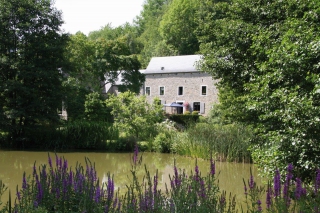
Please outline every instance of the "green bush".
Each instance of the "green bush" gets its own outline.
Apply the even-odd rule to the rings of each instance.
[[[63,136],[63,140],[61,143],[62,148],[88,149],[105,149],[107,140],[117,140],[119,137],[119,131],[112,123],[102,122],[94,121],[96,122],[82,120],[80,121],[76,121],[67,123],[61,130]]]
[[[155,138],[153,142],[153,151],[155,151],[163,153],[170,153],[171,151],[171,142],[172,140],[171,135],[169,131],[165,131],[160,133],[159,133]]]
[[[199,111],[194,111],[193,110],[192,115],[198,115],[199,113]]]
[[[185,125],[186,125],[186,126],[196,122],[199,120],[199,115],[189,114],[174,114],[169,116],[169,119],[180,124]]]

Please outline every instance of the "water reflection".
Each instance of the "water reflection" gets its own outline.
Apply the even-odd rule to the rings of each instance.
[[[131,162],[132,157],[132,153],[91,153],[74,152],[72,153],[57,153],[58,157],[62,156],[68,160],[69,167],[75,168],[77,162],[85,166],[85,158],[88,158],[95,166],[98,176],[101,181],[106,181],[108,174],[114,175],[115,187],[125,190],[125,185],[130,184],[132,180],[131,172],[132,166]],[[54,163],[55,153],[41,152],[11,151],[0,151],[0,178],[11,191],[14,195],[17,187],[21,188],[23,172],[25,171],[27,176],[32,174],[33,167],[35,162],[38,167],[42,164],[48,164],[48,153],[51,157]],[[159,186],[163,191],[166,184],[170,185],[169,176],[173,174],[173,165],[175,160],[177,168],[183,169],[188,173],[194,170],[196,160],[191,158],[184,157],[171,154],[149,153],[143,153],[142,164],[137,173],[140,179],[145,175],[144,164],[153,177],[158,169],[159,181]],[[217,174],[220,170],[219,179],[219,184],[220,188],[228,193],[236,194],[238,201],[244,201],[243,178],[246,180],[250,178],[250,167],[252,167],[252,174],[257,177],[257,171],[252,164],[234,163],[216,162],[216,168]],[[197,162],[202,175],[206,175],[209,170],[210,161],[198,159]],[[2,199],[5,203],[8,198],[8,190]],[[261,179],[256,179],[257,184],[261,185]]]

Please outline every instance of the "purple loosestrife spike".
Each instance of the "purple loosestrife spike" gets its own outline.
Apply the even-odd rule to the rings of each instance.
[[[156,196],[157,192],[158,179],[158,175],[156,174],[154,177],[154,186],[153,184],[154,188],[153,191],[154,189],[154,198]]]
[[[272,197],[271,199],[272,193],[272,191],[269,183],[268,185],[266,199],[267,210],[268,209],[270,209],[272,202]]]
[[[27,189],[27,183],[26,178],[26,174],[25,171],[23,174],[23,178],[22,189],[25,190]]]
[[[181,182],[180,178],[179,177],[178,170],[176,166],[174,166],[174,186],[176,187],[180,186]]]
[[[70,169],[70,171],[68,179],[68,185],[71,186],[73,185],[73,173]]]
[[[261,201],[259,200],[257,201],[258,207],[258,212],[262,212]]]
[[[249,184],[249,188],[252,190],[254,188],[255,184],[253,175],[251,175],[250,178]]]
[[[38,206],[38,203],[35,199],[34,203],[33,203],[35,208],[39,207]]]
[[[17,195],[16,193],[19,203],[21,200],[21,195],[19,191],[17,189]]]
[[[286,178],[283,189],[283,197],[285,198],[287,206],[291,205],[290,204],[289,189],[293,175],[292,174],[293,167],[292,164],[289,164],[287,169],[287,173]]]
[[[100,202],[100,198],[101,194],[99,185],[97,185],[95,197],[95,202],[98,203]]]
[[[105,207],[104,213],[108,213],[109,211],[109,206],[107,204]]]
[[[277,169],[275,173],[274,180],[274,197],[279,197],[281,194],[281,182],[280,178],[281,179],[279,170]]]
[[[213,177],[215,174],[215,164],[211,156],[210,163],[210,173]]]
[[[107,196],[108,196],[107,198],[110,202],[113,198],[114,194],[114,184],[113,179],[109,176],[111,175],[108,175],[108,179],[107,192]]]
[[[194,175],[195,181],[199,182],[200,178],[199,180],[200,175],[199,174],[199,169],[197,164],[195,167],[195,177]]]
[[[206,196],[205,184],[203,179],[201,179],[200,182],[201,191],[200,192],[200,197],[205,198]]]

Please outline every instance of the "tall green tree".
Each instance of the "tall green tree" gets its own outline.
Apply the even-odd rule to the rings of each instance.
[[[202,13],[199,30],[200,49],[205,59],[201,65],[202,69],[212,74],[215,78],[220,79],[219,85],[221,94],[220,99],[225,116],[234,121],[243,122],[254,127],[256,134],[260,140],[254,141],[252,148],[254,159],[262,171],[271,172],[278,168],[284,169],[289,162],[297,167],[298,172],[306,179],[311,177],[310,171],[320,167],[320,151],[319,140],[320,118],[319,91],[319,58],[320,54],[319,19],[320,3],[316,1],[299,1],[293,0],[279,1],[232,0],[234,1],[202,1],[206,13]]]
[[[63,54],[68,36],[60,31],[60,27],[63,22],[61,18],[61,12],[55,9],[51,0],[37,0],[33,1],[27,0],[0,0],[0,93],[1,101],[0,105],[2,120],[0,129],[8,133],[10,141],[18,146],[22,143],[30,141],[30,130],[36,129],[41,125],[52,125],[58,121],[57,109],[61,106],[61,72],[59,69],[63,64]]]
[[[140,53],[139,58],[141,62],[143,68],[146,68],[150,61],[151,57],[162,56],[177,55],[177,51],[172,45],[168,45],[164,40],[160,33],[159,26],[163,16],[167,10],[172,0],[147,0],[144,4],[140,15],[134,21],[137,27],[139,35],[139,40],[143,46],[143,48]]]
[[[195,54],[199,49],[199,43],[196,35],[197,21],[197,14],[199,2],[198,0],[173,0],[169,6],[168,10],[165,13],[161,21],[159,30],[162,36],[168,45],[172,45],[176,49],[180,55],[186,55]]]

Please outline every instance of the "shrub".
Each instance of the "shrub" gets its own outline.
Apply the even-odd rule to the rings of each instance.
[[[95,121],[78,120],[78,121],[69,122],[63,127],[61,131],[63,136],[63,140],[61,144],[61,148],[89,149],[105,149],[107,140],[117,140],[119,137],[119,132],[117,128],[111,123]]]
[[[169,119],[180,124],[185,125],[189,125],[198,121],[199,117],[199,115],[187,114],[174,114],[169,116]]]

